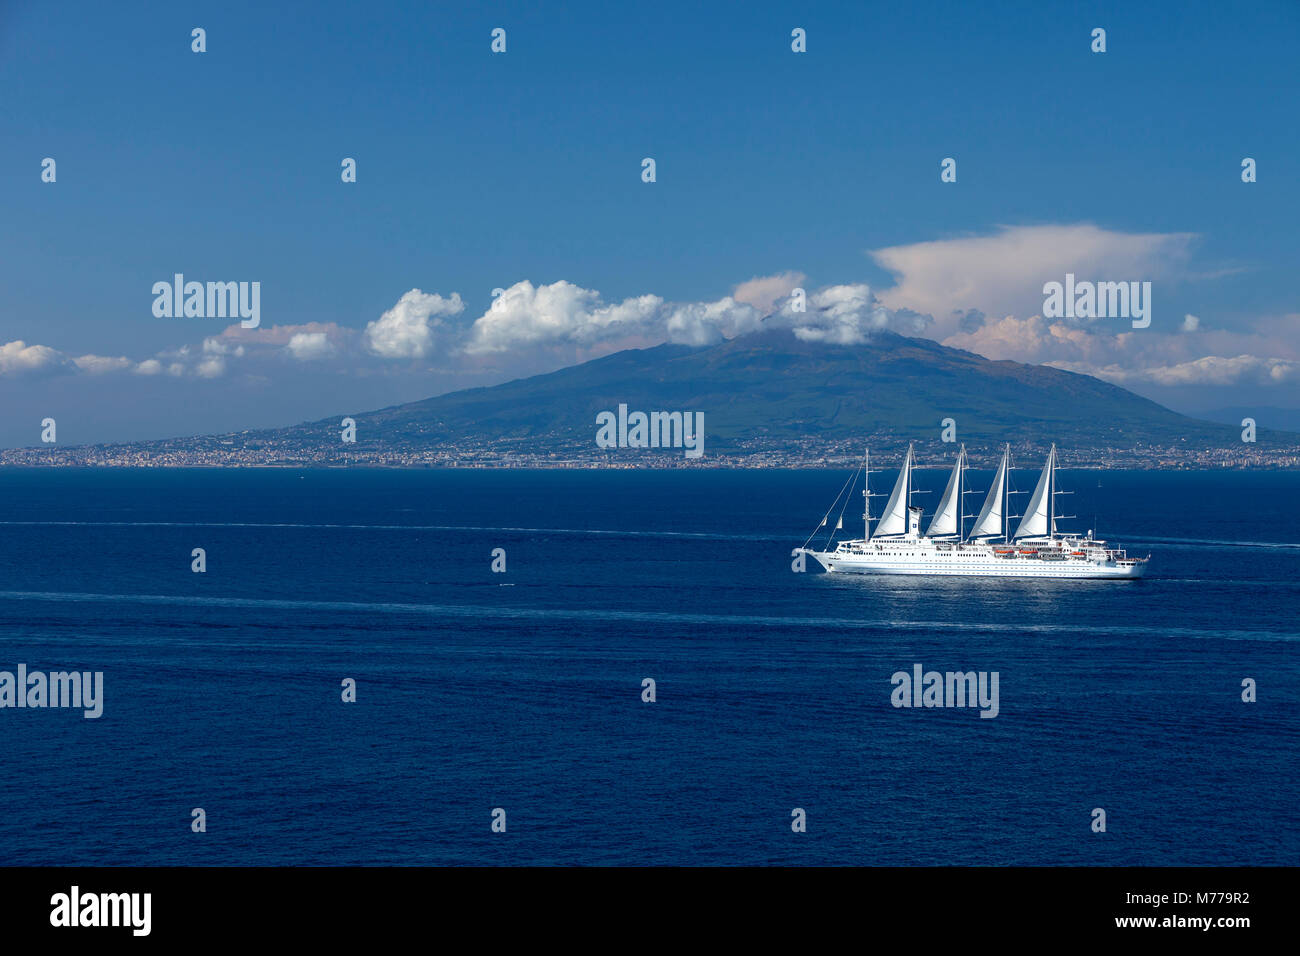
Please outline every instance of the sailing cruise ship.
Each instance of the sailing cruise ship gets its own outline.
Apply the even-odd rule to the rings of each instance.
[[[1054,443],[1023,515],[1010,514],[1010,455],[1008,444],[978,515],[964,515],[965,495],[978,493],[966,489],[967,460],[963,445],[939,503],[923,535],[921,528],[923,509],[912,505],[913,445],[909,445],[900,473],[879,520],[871,528],[869,469],[869,451],[864,462],[864,537],[841,542],[832,550],[834,531],[824,550],[809,549],[814,533],[796,553],[810,555],[829,572],[923,575],[963,575],[1009,577],[1133,579],[1143,577],[1150,557],[1128,557],[1125,551],[1091,536],[1057,532],[1057,518],[1073,517],[1056,513],[1055,497],[1066,493],[1056,488],[1057,454]],[[835,504],[818,527],[826,527]],[[842,529],[843,507],[835,529]],[[976,519],[967,532],[965,518]],[[1013,519],[1019,517],[1019,524],[1012,530]],[[855,486],[855,477],[844,488]]]

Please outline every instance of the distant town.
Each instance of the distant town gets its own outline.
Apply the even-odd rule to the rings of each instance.
[[[429,442],[425,448],[414,442],[346,443],[322,433],[319,442],[265,432],[116,444],[69,446],[52,445],[0,450],[0,465],[34,467],[300,467],[483,468],[808,468],[852,466],[861,461],[865,447],[883,468],[893,467],[907,446],[895,433],[868,435],[857,441],[760,439],[721,442],[698,458],[687,458],[678,450],[602,449],[570,435],[453,442]],[[1066,468],[1156,470],[1181,469],[1300,469],[1300,438],[1292,445],[1243,443],[1229,447],[1146,446],[1128,447],[1060,448],[1061,465]],[[919,465],[941,467],[950,464],[956,446],[933,440],[916,442]],[[966,443],[973,467],[993,467],[1002,445],[985,442]],[[1031,467],[1046,450],[1045,443],[1011,442],[1016,466]]]

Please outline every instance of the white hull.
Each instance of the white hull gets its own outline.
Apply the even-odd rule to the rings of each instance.
[[[1144,576],[1146,563],[1122,564],[1071,558],[1048,560],[1027,557],[989,558],[975,556],[959,557],[953,553],[918,549],[902,554],[876,553],[861,555],[851,553],[807,551],[827,572],[836,573],[941,576],[973,576],[1027,578],[1078,579],[1135,579]]]

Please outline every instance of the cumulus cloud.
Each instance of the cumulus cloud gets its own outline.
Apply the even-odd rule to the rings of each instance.
[[[74,365],[80,370],[92,374],[103,374],[131,368],[134,363],[130,359],[123,357],[109,357],[87,354],[72,360]]]
[[[677,344],[706,345],[752,332],[759,328],[765,313],[753,305],[738,301],[733,297],[729,296],[713,302],[686,303],[674,305],[668,310],[664,330],[666,340]]]
[[[1062,280],[1067,272],[1081,280],[1104,281],[1153,280],[1182,277],[1196,234],[1184,233],[1129,234],[1105,229],[1089,224],[1003,227],[993,235],[931,241],[874,250],[870,253],[875,262],[895,275],[895,286],[880,292],[881,303],[894,310],[910,309],[936,317],[935,331],[940,337],[956,330],[962,315],[972,308],[996,315],[1030,315],[1043,309],[1043,283]]]
[[[589,349],[604,344],[605,350],[663,343],[706,345],[769,327],[789,327],[800,339],[845,344],[863,343],[874,331],[891,328],[914,334],[924,330],[930,318],[911,312],[897,313],[881,305],[868,285],[838,285],[815,291],[800,300],[805,310],[797,311],[792,293],[805,278],[801,273],[789,272],[777,276],[753,278],[737,287],[733,294],[713,301],[669,302],[656,295],[642,295],[609,304],[598,292],[563,280],[539,287],[523,280],[500,293],[486,312],[473,323],[463,349],[466,354],[507,353],[539,346],[571,346]]]
[[[158,353],[155,357],[137,361],[128,357],[87,354],[73,357],[49,346],[14,341],[0,347],[0,376],[51,373],[76,373],[98,376],[127,372],[145,376],[153,376],[165,373],[178,377],[190,374],[204,378],[216,378],[226,373],[228,358],[241,358],[247,353],[243,343],[223,335],[207,337],[199,345],[185,345]]]
[[[626,299],[619,303],[605,303],[598,291],[587,289],[563,280],[537,287],[525,279],[501,291],[486,312],[474,322],[463,350],[470,354],[504,352],[520,347],[566,343],[589,346],[604,340],[644,335],[664,304],[659,296],[645,295]]]
[[[1052,362],[1047,364],[1087,373],[1121,385],[1139,383],[1147,383],[1165,386],[1223,386],[1244,384],[1263,385],[1276,385],[1292,381],[1299,377],[1300,363],[1283,359],[1241,355],[1233,357],[1207,356],[1190,361],[1169,365],[1131,368],[1115,365],[1101,366],[1076,366],[1063,362]]]
[[[226,371],[226,356],[230,354],[243,354],[242,347],[232,348],[218,338],[213,337],[204,340],[201,353],[198,357],[194,368],[195,374],[203,378],[215,378],[221,376]]]
[[[358,335],[357,331],[340,326],[335,323],[309,322],[300,324],[264,326],[248,329],[237,324],[228,326],[220,332],[220,337],[227,342],[244,345],[252,349],[273,350],[280,347],[285,347],[294,336],[301,333],[323,333],[332,341]]]
[[[354,346],[361,333],[332,323],[310,323],[246,329],[237,324],[229,326],[217,335],[207,337],[197,344],[159,352],[155,357],[135,363],[125,359],[104,360],[103,371],[129,369],[137,375],[152,376],[164,373],[176,377],[190,375],[207,379],[220,378],[235,369],[234,360],[286,356],[299,362],[317,361],[337,356],[351,347],[351,359],[361,359]]]
[[[654,294],[645,294],[607,303],[600,292],[564,280],[537,286],[524,279],[496,295],[491,307],[473,323],[462,349],[469,356],[508,353],[539,347],[566,349],[577,358],[623,349],[666,343],[706,345],[759,329],[766,312],[753,304],[729,295],[715,301],[669,302]],[[779,278],[760,294],[755,284],[767,280],[750,280],[749,299],[770,295],[789,282]]]
[[[802,272],[789,271],[777,275],[753,278],[736,286],[731,298],[737,302],[751,306],[763,314],[771,313],[778,301],[788,297],[795,288],[802,287],[806,277]]]
[[[300,332],[291,336],[286,347],[293,357],[301,361],[311,361],[326,358],[333,354],[335,350],[326,333],[322,332]]]
[[[82,372],[104,373],[127,370],[143,376],[164,374],[216,379],[231,372],[235,358],[254,360],[281,355],[301,363],[335,359],[360,371],[388,361],[435,358],[464,371],[473,367],[517,370],[539,365],[557,367],[626,348],[671,344],[707,345],[773,326],[791,328],[803,340],[858,344],[879,328],[897,328],[912,334],[923,330],[928,317],[885,309],[867,285],[840,285],[802,293],[803,273],[789,271],[777,275],[755,277],[737,286],[732,293],[713,300],[673,302],[649,293],[608,302],[599,291],[564,280],[538,285],[525,279],[497,292],[490,307],[468,327],[445,321],[465,310],[459,292],[445,296],[412,289],[360,332],[329,322],[244,329],[238,323],[197,343],[166,350],[144,360],[87,356],[72,362],[53,349],[35,345],[21,354],[12,346],[7,364],[12,368],[65,363]],[[791,294],[798,288],[806,309],[795,313]]]
[[[187,372],[201,378],[212,379],[223,376],[227,369],[227,357],[241,358],[247,353],[244,345],[223,336],[211,336],[204,339],[199,346],[184,345],[177,349],[158,353],[158,358],[171,360],[166,369],[168,374],[177,377],[184,376]]]
[[[1277,356],[1261,356],[1242,352],[1230,357],[1205,353],[1212,348],[1279,347],[1251,332],[1204,334],[1192,328],[1173,335],[1129,331],[1113,332],[1077,326],[1035,315],[1022,319],[1011,315],[986,323],[978,329],[949,336],[942,344],[971,351],[992,359],[1007,359],[1033,364],[1044,364],[1095,376],[1120,385],[1143,383],[1166,386],[1255,384],[1278,385],[1292,380],[1300,359]]]
[[[279,325],[247,329],[239,325],[232,325],[223,330],[212,345],[204,344],[208,355],[261,356],[285,355],[297,361],[318,361],[351,352],[356,339],[364,334],[332,323],[310,322],[301,324]]]
[[[1118,333],[1112,336],[1104,336],[1059,320],[1049,320],[1037,314],[1024,318],[1008,315],[1000,319],[989,321],[969,331],[960,331],[943,339],[942,344],[976,353],[995,360],[1011,360],[1033,364],[1044,363],[1050,359],[1083,360],[1096,358],[1098,352],[1105,352],[1108,359],[1114,359],[1114,352],[1123,350],[1132,333]]]
[[[0,347],[0,375],[61,372],[217,379],[238,372],[258,378],[254,363],[325,363],[363,375],[382,370],[422,371],[436,359],[440,370],[467,375],[545,371],[623,349],[668,343],[706,345],[769,328],[787,328],[803,341],[852,346],[864,343],[881,330],[923,336],[991,358],[1068,368],[1124,384],[1292,384],[1300,367],[1300,315],[1283,315],[1208,330],[1190,313],[1174,328],[1133,331],[1127,323],[1078,323],[1042,317],[1042,284],[1073,272],[1081,279],[1185,278],[1190,233],[1124,235],[1089,225],[1005,228],[993,235],[877,249],[872,255],[896,276],[897,286],[883,291],[859,282],[805,289],[806,275],[795,271],[752,277],[718,299],[674,302],[649,292],[609,301],[600,292],[563,279],[539,285],[524,279],[496,292],[491,305],[473,322],[455,320],[466,309],[459,293],[439,294],[412,289],[363,329],[319,322],[245,329],[235,323],[214,336],[140,360],[91,354],[73,358],[53,348],[16,341]]]
[[[226,370],[226,362],[223,356],[215,355],[202,358],[195,367],[195,374],[202,378],[216,378],[224,374]]]
[[[386,358],[420,358],[432,353],[434,346],[434,331],[446,317],[456,315],[463,311],[464,305],[459,294],[453,293],[448,299],[436,294],[427,294],[418,289],[412,289],[403,295],[393,307],[367,325],[363,335],[366,346],[373,354]]]
[[[879,293],[882,305],[899,317],[909,308],[935,317],[924,333],[948,345],[992,358],[1058,366],[1116,381],[1167,385],[1255,383],[1276,385],[1289,380],[1300,356],[1294,317],[1262,319],[1237,330],[1202,330],[1200,318],[1188,312],[1176,329],[1135,333],[1124,324],[1083,323],[1043,318],[1043,284],[1073,273],[1078,281],[1200,281],[1221,273],[1192,272],[1188,261],[1197,236],[1189,233],[1124,234],[1087,224],[1001,228],[992,235],[933,241],[875,250],[870,255],[894,275],[896,285]]]
[[[803,311],[796,311],[796,301],[792,298],[785,299],[770,323],[774,326],[790,328],[800,340],[845,345],[862,344],[875,332],[887,329],[913,334],[921,332],[930,318],[912,313],[896,313],[884,307],[867,284],[847,284],[827,287],[807,296]]]
[[[72,364],[69,359],[60,352],[52,348],[36,344],[28,346],[23,340],[16,340],[0,346],[0,375],[10,376],[65,370]]]

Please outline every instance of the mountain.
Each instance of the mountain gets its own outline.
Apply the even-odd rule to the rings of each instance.
[[[720,452],[765,439],[775,445],[812,439],[861,442],[864,435],[889,433],[898,440],[938,437],[941,419],[954,418],[961,440],[977,442],[1056,442],[1073,446],[1112,447],[1179,444],[1222,445],[1238,442],[1240,429],[1198,421],[1096,378],[1048,367],[988,359],[927,340],[881,332],[866,344],[847,346],[802,341],[784,330],[753,334],[705,347],[670,345],[625,351],[551,373],[489,387],[471,389],[356,416],[358,432],[390,441],[446,442],[474,436],[515,442],[546,438],[594,444],[596,413],[626,404],[630,410],[703,411],[709,447]],[[337,432],[338,417],[285,431],[305,435]]]
[[[804,342],[785,330],[769,330],[707,346],[668,345],[624,351],[551,373],[363,413],[346,411],[311,424],[228,435],[104,446],[72,463],[141,464],[251,464],[282,463],[465,464],[469,463],[626,462],[648,455],[681,463],[683,453],[599,449],[595,442],[597,413],[627,405],[630,411],[703,412],[708,463],[797,464],[860,453],[865,442],[883,453],[900,451],[910,439],[939,448],[941,420],[953,419],[957,438],[975,449],[993,449],[1006,441],[1018,448],[1041,449],[1054,440],[1074,460],[1145,466],[1198,462],[1202,464],[1300,464],[1300,434],[1259,431],[1256,445],[1242,443],[1240,427],[1192,419],[1096,378],[1048,367],[992,360],[931,341],[882,332],[859,346]],[[356,443],[341,442],[341,420],[355,419]]]

